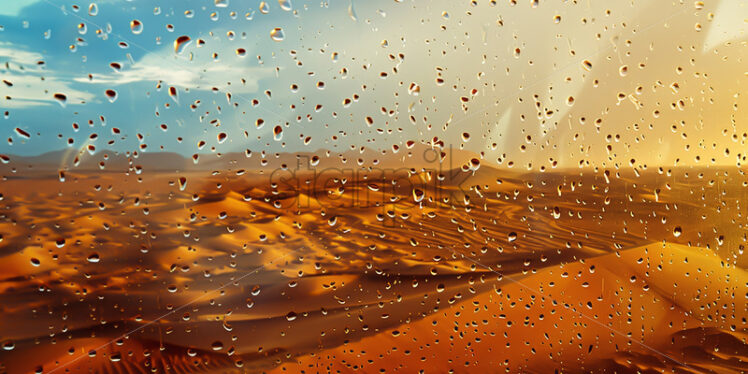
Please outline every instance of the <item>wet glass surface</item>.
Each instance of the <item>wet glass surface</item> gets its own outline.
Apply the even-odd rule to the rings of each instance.
[[[439,372],[628,372],[727,373],[748,371],[747,293],[748,117],[746,110],[748,10],[747,1],[409,1],[192,0],[178,1],[105,0],[85,3],[56,0],[27,0],[0,5],[0,272],[0,373]]]

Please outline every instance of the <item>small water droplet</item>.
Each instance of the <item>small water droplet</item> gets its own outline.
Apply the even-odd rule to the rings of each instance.
[[[348,10],[348,14],[350,18],[354,21],[357,21],[357,16],[354,7],[353,2],[352,0],[349,4]]]
[[[416,188],[415,187],[412,191],[412,194],[415,202],[421,202],[423,199],[425,195],[424,191],[420,189]]]
[[[15,130],[16,133],[21,137],[25,139],[29,139],[31,135],[26,131],[20,128],[16,127]]]
[[[109,89],[105,91],[105,93],[109,101],[113,103],[117,98],[117,93],[116,91],[112,89]]]
[[[269,12],[269,5],[264,1],[262,1],[259,6],[259,11],[263,14],[268,14]]]
[[[673,229],[673,235],[676,237],[678,237],[682,235],[682,228],[679,226],[678,226]]]
[[[291,11],[292,9],[292,7],[291,0],[278,0],[279,6],[285,11]]]
[[[57,100],[60,105],[64,107],[66,107],[65,106],[67,99],[66,95],[61,93],[55,93],[53,96],[55,100]]]
[[[474,172],[478,170],[480,167],[480,160],[479,160],[476,158],[472,158],[470,161],[469,165],[469,169]]]
[[[283,41],[285,37],[282,28],[275,27],[272,31],[271,29],[270,35],[271,39],[277,42]]]
[[[179,101],[179,96],[177,88],[173,86],[170,86],[168,90],[169,97],[175,102],[178,103]]]
[[[133,19],[130,23],[131,32],[136,35],[142,33],[143,29],[143,25],[139,20],[135,19]]]
[[[296,319],[297,318],[297,314],[295,312],[291,311],[286,315],[286,319],[289,321],[292,321]]]
[[[100,261],[100,257],[98,253],[94,252],[95,253],[91,253],[87,258],[87,261],[91,263],[97,263]]]

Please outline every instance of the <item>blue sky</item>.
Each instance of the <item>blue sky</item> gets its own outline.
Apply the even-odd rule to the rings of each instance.
[[[436,137],[452,145],[480,152],[489,160],[515,159],[527,163],[550,163],[555,160],[572,165],[590,157],[600,163],[628,161],[632,153],[657,148],[650,156],[652,163],[666,163],[682,157],[686,139],[662,143],[673,122],[686,115],[730,119],[730,101],[719,107],[702,106],[687,113],[670,112],[653,119],[649,114],[681,95],[697,101],[706,97],[697,84],[681,83],[681,92],[636,93],[636,86],[650,81],[679,79],[672,67],[698,61],[697,70],[745,77],[739,67],[718,63],[722,57],[742,57],[746,52],[724,43],[746,40],[745,2],[710,2],[696,10],[693,4],[580,2],[499,4],[446,1],[266,1],[186,1],[103,0],[90,11],[89,4],[62,0],[24,0],[0,8],[0,77],[13,85],[0,84],[5,141],[0,144],[0,154],[32,155],[65,148],[82,149],[92,143],[97,150],[134,151],[172,151],[184,154],[251,150],[282,151],[347,150],[353,145],[384,149],[411,140],[426,143]],[[587,145],[601,144],[618,132],[625,146],[612,158],[601,146],[579,151],[581,138]],[[615,98],[621,92],[631,93],[646,109],[647,116]],[[633,122],[652,122],[646,140],[628,129]],[[601,117],[610,124],[604,131],[584,124],[581,119]],[[694,40],[699,45],[688,53],[674,54],[674,46]],[[648,68],[620,77],[620,66],[634,67],[645,60]],[[174,41],[184,34],[192,39],[181,53],[175,53]],[[721,89],[727,97],[740,90],[733,80]],[[53,97],[60,92],[68,97],[64,107]],[[270,34],[280,27],[284,40],[273,40]],[[110,103],[105,91],[115,89],[118,98]],[[142,31],[130,29],[134,19],[142,24]],[[720,142],[720,138],[703,138],[701,143]],[[19,135],[15,127],[30,133],[29,139]],[[584,69],[583,60],[592,62],[592,72]],[[281,137],[272,134],[276,125],[283,129]],[[746,124],[740,122],[733,130],[739,134]],[[568,96],[576,97],[575,105],[568,105]],[[217,139],[222,132],[228,136],[222,143]]]

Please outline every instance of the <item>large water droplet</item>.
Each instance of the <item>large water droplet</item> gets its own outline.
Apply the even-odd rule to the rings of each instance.
[[[183,35],[179,37],[174,41],[174,49],[175,53],[180,54],[181,54],[186,46],[190,43],[191,39],[189,36]]]

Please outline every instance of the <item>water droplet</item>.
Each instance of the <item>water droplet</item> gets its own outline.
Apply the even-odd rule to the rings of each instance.
[[[30,134],[24,130],[20,128],[16,127],[15,130],[16,133],[21,137],[25,139],[29,139],[30,138]]]
[[[269,5],[264,1],[262,1],[259,6],[259,11],[263,14],[268,14],[269,12]]]
[[[36,258],[31,258],[30,261],[31,265],[36,267],[40,266],[40,260]]]
[[[15,347],[15,345],[13,341],[7,341],[2,344],[3,348],[3,350],[10,351],[14,349]]]
[[[88,14],[91,16],[96,16],[98,13],[98,8],[97,4],[93,3],[90,3],[88,10]]]
[[[292,9],[292,7],[291,0],[278,0],[279,5],[283,11],[291,11]]]
[[[295,312],[291,311],[286,315],[286,319],[289,321],[292,321],[296,319],[297,318],[297,314]]]
[[[274,135],[274,140],[279,141],[282,139],[282,135],[283,131],[282,127],[280,125],[276,125],[273,131]]]
[[[139,20],[135,19],[133,19],[130,23],[131,32],[136,35],[142,33],[143,29],[143,25]]]
[[[673,230],[673,235],[676,237],[678,237],[682,235],[682,228],[680,226],[676,226]]]
[[[558,207],[554,207],[553,210],[552,215],[554,219],[559,219],[561,216],[560,209]]]
[[[178,103],[179,101],[179,97],[177,88],[173,86],[170,86],[168,90],[169,97],[175,102]]]
[[[66,107],[65,106],[67,99],[66,95],[61,93],[55,93],[53,96],[55,100],[57,100],[60,105],[64,107]]]
[[[109,101],[113,103],[117,98],[117,93],[116,91],[112,89],[109,89],[105,91],[105,93]]]
[[[223,343],[220,341],[216,341],[211,344],[211,346],[212,350],[216,351],[221,350],[224,348]]]
[[[480,167],[480,160],[479,160],[476,158],[472,158],[470,161],[469,165],[469,169],[474,172],[478,170]]]
[[[507,237],[508,237],[508,241],[511,242],[515,241],[517,238],[517,233],[515,232],[510,232]]]
[[[412,191],[412,194],[415,202],[421,202],[423,199],[425,195],[424,191],[420,189],[416,188],[415,187]]]
[[[357,16],[354,8],[353,1],[351,0],[350,4],[349,2],[348,13],[349,17],[354,21],[357,21]]]
[[[87,258],[87,261],[91,263],[97,263],[100,261],[100,257],[98,253],[94,252],[95,253],[91,253]]]
[[[223,8],[228,7],[229,3],[229,0],[215,0],[214,4],[215,4],[216,7],[220,7]]]
[[[189,36],[183,35],[174,40],[174,49],[175,53],[180,54],[181,54],[186,46],[191,42],[191,38]]]
[[[284,35],[282,28],[275,27],[272,31],[271,29],[270,35],[271,39],[277,42],[283,41],[285,36]]]

